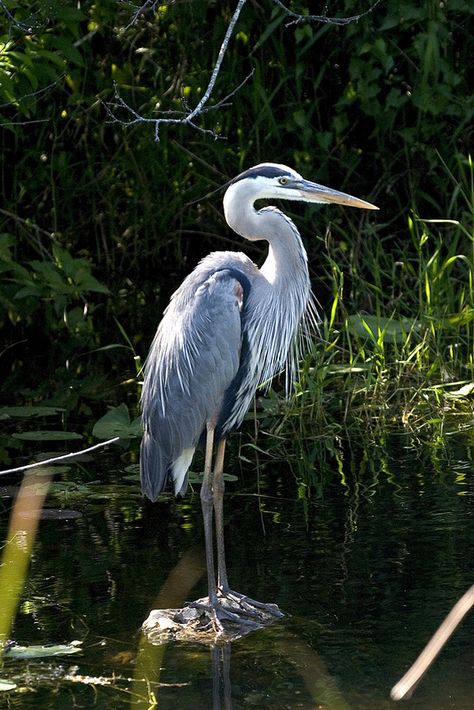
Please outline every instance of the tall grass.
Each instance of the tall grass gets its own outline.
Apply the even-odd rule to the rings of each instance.
[[[452,193],[449,215],[444,219],[408,213],[404,232],[391,244],[384,225],[365,225],[365,238],[359,239],[359,225],[353,225],[344,235],[339,228],[336,238],[330,226],[324,238],[325,249],[320,256],[321,283],[331,294],[324,312],[320,336],[302,365],[301,379],[288,405],[275,394],[261,401],[260,430],[271,432],[269,441],[273,456],[288,460],[292,442],[296,440],[302,471],[314,470],[305,457],[323,462],[325,453],[337,458],[338,440],[347,437],[377,440],[391,430],[404,431],[426,439],[462,429],[474,431],[474,305],[473,161],[469,158],[460,159],[457,176],[446,172],[446,183]]]

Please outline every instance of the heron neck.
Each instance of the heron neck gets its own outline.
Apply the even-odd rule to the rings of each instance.
[[[266,259],[260,271],[267,281],[275,286],[280,284],[295,288],[303,282],[309,282],[306,253],[299,232],[291,219],[275,207],[267,207],[257,210],[253,207],[254,197],[253,193],[248,194],[249,186],[243,182],[230,186],[224,196],[224,210],[227,223],[234,231],[250,241],[265,240],[269,243],[269,251]]]
[[[267,257],[260,271],[267,281],[273,285],[280,284],[294,288],[303,281],[308,282],[307,255],[299,233],[293,222],[284,214],[269,207],[265,218],[268,220],[270,209],[272,210],[272,220],[273,224],[268,230],[266,238],[269,243],[269,249]]]

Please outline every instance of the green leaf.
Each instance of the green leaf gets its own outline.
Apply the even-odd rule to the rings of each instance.
[[[0,69],[0,97],[4,100],[9,103],[15,101],[15,92],[13,83],[8,73],[2,69]]]
[[[36,49],[35,52],[38,58],[49,60],[52,64],[56,64],[59,68],[63,69],[65,64],[64,60],[58,53],[51,51],[43,49]]]
[[[68,655],[75,654],[81,651],[81,641],[76,641],[66,644],[37,645],[23,646],[15,645],[6,649],[4,653],[5,657],[17,659],[32,659],[50,657],[60,655]]]
[[[5,406],[0,408],[0,420],[2,420],[13,418],[22,418],[45,416],[54,416],[67,410],[63,408],[48,406]]]
[[[50,36],[48,39],[48,44],[55,49],[59,50],[60,52],[66,59],[75,64],[82,67],[84,66],[84,61],[81,54],[71,41],[63,37],[55,36]]]
[[[120,405],[110,410],[100,419],[95,423],[92,434],[99,439],[108,439],[118,436],[125,439],[140,437],[142,434],[141,417],[138,417],[131,421],[129,411],[126,405],[123,403]]]
[[[12,438],[28,441],[62,441],[83,439],[82,435],[74,432],[46,430],[39,430],[37,431],[32,431],[16,433],[12,434]]]
[[[20,300],[32,296],[40,298],[45,295],[45,290],[40,286],[32,285],[30,286],[25,286],[17,291],[14,295],[14,298]]]
[[[348,317],[347,321],[350,331],[360,337],[366,338],[370,338],[377,342],[381,338],[384,343],[394,343],[401,344],[405,342],[407,336],[410,332],[419,330],[419,325],[416,319],[405,318],[399,319],[388,318],[371,315],[354,314]]]
[[[69,252],[61,247],[57,244],[53,244],[53,255],[58,266],[69,276],[73,276],[78,267],[74,266],[76,261]]]
[[[104,285],[99,282],[96,278],[89,273],[82,276],[81,277],[79,284],[82,290],[86,291],[102,293],[106,294],[110,293],[109,289]]]

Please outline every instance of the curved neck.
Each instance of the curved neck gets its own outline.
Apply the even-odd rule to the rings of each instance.
[[[307,255],[299,233],[292,220],[275,207],[265,207],[259,210],[254,209],[254,198],[245,182],[238,182],[227,189],[224,198],[224,210],[226,221],[235,232],[250,241],[265,240],[269,243],[269,251],[266,259],[260,271],[269,283],[275,284],[289,281],[293,287],[302,278],[306,283],[308,279],[307,260]]]
[[[263,276],[272,284],[280,282],[293,286],[303,279],[306,283],[308,278],[307,255],[299,233],[293,222],[285,215],[275,208],[269,207],[257,213],[261,215],[262,223],[264,221],[267,232],[270,236],[265,237],[269,243],[269,248],[266,260],[260,270]]]

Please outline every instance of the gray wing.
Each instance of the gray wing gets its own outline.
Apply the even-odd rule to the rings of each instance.
[[[234,272],[224,269],[209,276],[197,284],[193,273],[186,279],[171,301],[159,326],[144,368],[144,381],[141,401],[144,430],[140,456],[142,490],[151,500],[155,500],[166,484],[169,477],[173,479],[176,493],[184,492],[187,484],[187,470],[200,437],[208,422],[217,420],[225,393],[238,371],[242,339],[241,312],[243,304],[243,289]]]

